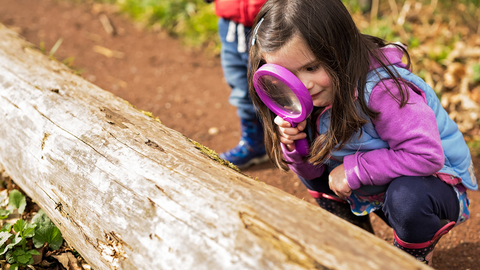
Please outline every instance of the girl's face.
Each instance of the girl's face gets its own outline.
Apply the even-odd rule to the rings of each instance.
[[[296,36],[287,43],[279,50],[272,53],[264,53],[263,57],[267,64],[268,63],[279,65],[287,69],[298,77],[308,90],[312,98],[314,106],[321,107],[325,107],[331,105],[333,102],[333,89],[331,80],[324,68],[320,64],[309,47],[303,39],[297,36]]]

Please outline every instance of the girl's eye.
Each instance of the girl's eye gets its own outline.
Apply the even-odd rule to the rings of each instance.
[[[306,67],[306,71],[310,72],[314,72],[318,70],[320,67],[319,65],[315,65],[315,66]]]

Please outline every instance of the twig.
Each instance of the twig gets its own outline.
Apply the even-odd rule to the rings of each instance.
[[[432,0],[429,7],[429,12],[428,16],[432,15],[437,6],[438,2],[438,0]]]
[[[410,9],[411,5],[411,3],[410,1],[406,1],[401,11],[397,20],[397,25],[401,26],[405,23],[405,19],[407,14]]]
[[[103,27],[107,33],[108,34],[112,36],[116,35],[116,31],[113,25],[108,17],[104,14],[100,14],[99,17],[99,19]]]
[[[124,57],[124,53],[122,52],[111,50],[107,48],[101,46],[95,45],[93,48],[94,51],[105,56],[109,58],[116,58],[120,59]]]
[[[393,17],[396,19],[398,19],[398,8],[395,0],[390,0],[388,1],[392,12]]]
[[[62,43],[63,42],[63,38],[59,38],[52,48],[49,53],[49,56],[53,56],[58,49]]]
[[[477,34],[480,35],[480,20],[477,21],[479,21],[477,29]],[[478,9],[476,13],[478,18],[480,18],[480,9]]]
[[[378,15],[379,1],[380,0],[373,0],[372,3],[372,5],[370,13],[370,21],[372,22],[376,21]]]

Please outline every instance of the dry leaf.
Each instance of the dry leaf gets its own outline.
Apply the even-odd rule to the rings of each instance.
[[[69,252],[64,252],[66,253],[62,253],[59,255],[52,255],[52,257],[53,257],[59,261],[65,269],[70,270],[83,270],[78,264],[78,262],[74,255],[73,254]]]
[[[34,249],[36,250],[41,254],[37,255],[32,255],[33,260],[34,258],[34,263],[32,264],[37,264],[41,262],[42,262],[43,258],[44,250],[46,248],[47,244],[46,242],[42,247]]]
[[[446,71],[444,75],[444,86],[448,88],[453,88],[457,86],[465,75],[466,73],[466,69],[464,65],[460,63],[456,62],[454,62],[448,66]]]
[[[470,98],[475,102],[478,104],[480,104],[480,86],[477,86],[477,87],[471,90],[470,93]]]
[[[460,131],[463,133],[467,133],[475,129],[478,125],[478,120],[480,116],[480,105],[470,98],[469,94],[458,93],[460,94],[446,93],[442,95],[442,105],[449,113],[450,118],[456,122]]]

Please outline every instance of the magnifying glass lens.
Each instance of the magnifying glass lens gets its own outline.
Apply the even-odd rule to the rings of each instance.
[[[298,98],[295,94],[287,85],[277,78],[273,76],[267,75],[262,75],[260,79],[264,93],[274,102],[276,106],[283,109],[287,113],[294,115],[300,115],[302,109],[301,104]]]

